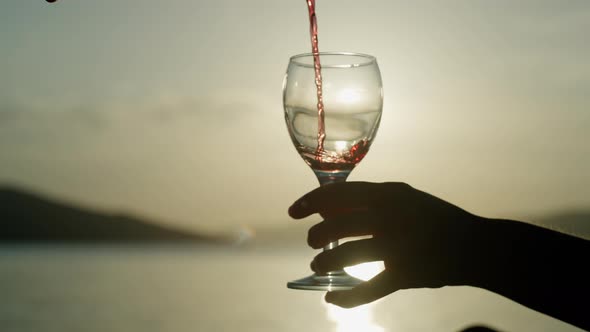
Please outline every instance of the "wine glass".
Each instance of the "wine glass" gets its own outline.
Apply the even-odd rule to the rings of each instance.
[[[375,135],[379,125],[382,112],[383,94],[381,77],[376,58],[367,54],[334,52],[317,53],[316,60],[321,60],[321,67],[314,64],[314,54],[309,53],[291,56],[283,85],[283,99],[285,118],[292,142],[303,159],[312,169],[321,185],[345,181],[352,170],[365,156]],[[314,274],[308,277],[289,282],[287,286],[293,289],[318,290],[348,290],[363,282],[341,270],[321,275]],[[327,245],[323,250],[330,250],[338,246],[338,240]],[[323,113],[318,111],[322,105]]]

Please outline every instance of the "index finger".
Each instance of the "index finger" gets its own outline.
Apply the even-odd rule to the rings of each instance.
[[[381,205],[385,200],[392,198],[390,194],[401,191],[409,185],[402,183],[390,183],[384,184],[380,183],[358,182],[340,182],[321,186],[303,196],[294,203],[289,209],[289,215],[296,219],[304,218],[315,213],[328,214],[333,214],[338,211],[350,211],[367,209]]]

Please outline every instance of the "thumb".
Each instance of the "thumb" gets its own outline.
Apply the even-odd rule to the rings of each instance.
[[[400,289],[386,269],[370,280],[361,284],[350,290],[328,292],[325,297],[326,302],[345,308],[351,308],[375,301]]]

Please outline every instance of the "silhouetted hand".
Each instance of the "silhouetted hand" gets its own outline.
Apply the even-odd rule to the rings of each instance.
[[[500,332],[498,331],[485,326],[473,326],[460,331],[463,332]]]
[[[469,267],[469,240],[471,225],[477,217],[451,204],[403,183],[385,183],[381,184],[354,182],[347,182],[322,186],[302,197],[288,211],[293,218],[300,219],[319,212],[325,220],[309,229],[308,244],[314,248],[321,248],[332,241],[347,237],[371,235],[373,238],[347,242],[332,250],[325,251],[316,256],[312,263],[312,269],[319,274],[368,261],[384,261],[386,269],[368,282],[348,291],[328,292],[325,301],[345,307],[352,307],[373,301],[400,289],[430,287],[467,284],[466,276],[470,274],[461,271]]]
[[[477,326],[472,326],[465,329],[460,332],[500,332],[486,326],[480,325],[475,325]]]
[[[483,218],[467,212],[458,207],[403,183],[380,183],[345,182],[322,186],[301,197],[289,209],[289,214],[297,220],[318,213],[325,219],[309,230],[308,243],[314,248],[322,248],[330,242],[347,237],[371,235],[372,238],[347,242],[331,250],[325,251],[316,256],[311,265],[313,270],[320,274],[368,261],[385,261],[385,270],[369,281],[347,291],[333,291],[326,294],[326,301],[344,307],[352,307],[374,301],[400,289],[419,288],[433,288],[462,285],[480,287],[507,297],[528,307],[586,329],[590,329],[590,314],[587,304],[590,298],[590,271],[587,267],[590,254],[590,241],[518,221]]]

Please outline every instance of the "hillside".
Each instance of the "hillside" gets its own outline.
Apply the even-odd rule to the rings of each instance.
[[[220,240],[213,237],[167,228],[154,222],[142,220],[130,216],[114,214],[106,214],[57,201],[21,190],[10,188],[0,188],[0,242],[20,243],[25,242],[178,242],[215,242]]]

